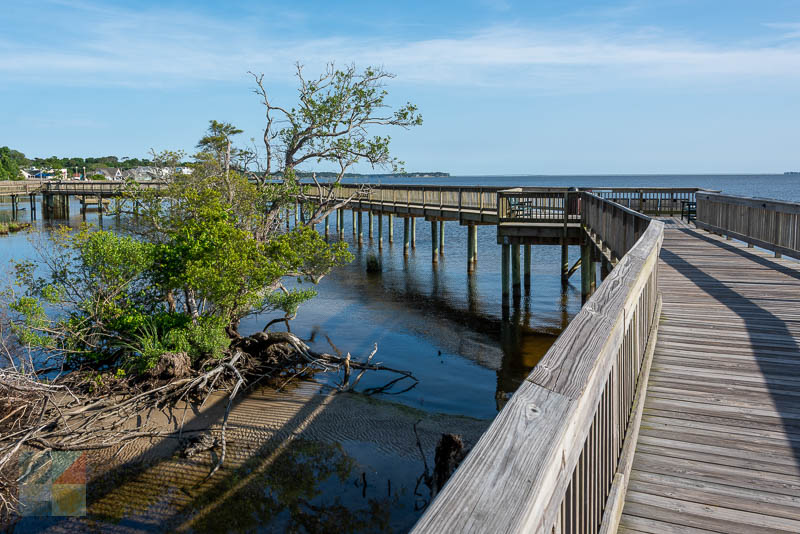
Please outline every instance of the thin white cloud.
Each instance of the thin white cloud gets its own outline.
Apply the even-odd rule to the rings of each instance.
[[[765,26],[774,29],[779,30],[781,33],[780,38],[785,39],[800,39],[800,22],[793,22],[789,23],[766,23]]]
[[[396,73],[403,82],[457,86],[474,85],[525,87],[534,90],[565,90],[586,87],[628,87],[632,84],[695,84],[772,79],[800,79],[800,45],[790,41],[772,45],[730,46],[673,38],[657,28],[633,28],[626,32],[584,27],[554,31],[514,27],[493,27],[461,37],[406,41],[354,37],[350,35],[290,39],[285,32],[273,37],[268,29],[245,27],[190,13],[156,10],[138,12],[60,1],[81,12],[70,24],[80,19],[81,39],[10,41],[0,41],[0,76],[21,81],[114,86],[173,86],[200,82],[241,80],[247,70],[264,71],[271,80],[290,78],[294,61],[302,61],[313,72],[332,59],[340,63],[379,64]],[[799,24],[772,24],[773,28],[789,35],[800,32]]]

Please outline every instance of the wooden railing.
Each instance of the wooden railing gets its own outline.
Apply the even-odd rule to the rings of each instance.
[[[111,195],[119,193],[126,189],[127,183],[123,181],[99,181],[90,180],[88,181],[54,181],[44,182],[42,191],[47,193],[73,195]],[[166,186],[166,182],[156,181],[142,181],[137,183],[139,187],[143,188],[160,189]]]
[[[591,192],[604,199],[613,201],[628,208],[642,213],[654,215],[673,215],[681,212],[681,202],[693,202],[697,192],[705,190],[697,188],[590,188],[582,190]]]
[[[580,205],[579,198],[580,194],[576,189],[570,190],[566,188],[515,188],[501,191],[497,193],[498,217],[498,223],[547,223],[580,222]]]
[[[457,210],[470,210],[480,212],[495,212],[497,208],[497,193],[502,187],[444,186],[398,185],[366,185],[369,189],[368,193],[356,197],[357,201],[427,208]],[[366,184],[341,184],[336,187],[336,198],[346,199],[355,194],[363,188]]]
[[[583,222],[584,226],[597,243],[603,254],[611,259],[615,260],[625,255],[640,238],[649,226],[651,219],[643,214],[620,205],[605,200],[593,193],[582,193],[581,198]]]
[[[659,298],[657,286],[658,258],[663,237],[663,223],[651,220],[637,241],[627,250],[618,263],[506,405],[414,527],[415,533],[464,532],[499,532],[584,533],[613,532],[620,510],[630,454],[621,459],[626,436],[639,417],[637,385],[646,376],[645,356],[652,353]],[[581,209],[586,225],[601,224],[601,228],[588,228],[619,248],[641,229],[625,207],[583,193]],[[624,231],[611,229],[609,222],[630,227]]]
[[[337,188],[337,198],[348,198],[364,187],[369,187],[370,193],[358,197],[358,201],[451,210],[474,210],[482,213],[497,212],[499,217],[506,222],[512,222],[518,219],[522,222],[563,220],[564,193],[569,191],[568,213],[569,219],[580,220],[577,199],[579,189],[562,187],[527,187],[523,188],[470,186],[385,185],[377,184],[338,184]],[[694,201],[696,192],[705,190],[697,188],[593,188],[579,190],[591,192],[604,199],[613,201],[635,211],[657,215],[680,214],[682,201]]]
[[[722,234],[777,253],[800,259],[800,204],[767,199],[742,197],[709,193],[697,193],[697,217],[694,223],[700,228]]]
[[[37,180],[24,180],[22,181],[9,181],[0,183],[0,196],[34,194],[41,191],[42,185],[45,182]]]

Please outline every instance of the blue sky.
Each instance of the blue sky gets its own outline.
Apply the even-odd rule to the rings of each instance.
[[[234,2],[174,1],[101,2],[92,0],[5,1],[0,12],[0,142],[32,156],[145,156],[151,148],[191,150],[211,119],[230,121],[244,129],[243,139],[260,136],[264,117],[247,71],[262,72],[275,101],[291,105],[295,98],[294,63],[300,61],[308,73],[320,72],[326,62],[382,65],[397,76],[389,88],[392,103],[416,102],[425,118],[423,127],[393,133],[393,152],[412,170],[440,170],[458,174],[562,174],[780,172],[800,169],[800,1],[751,1],[655,0],[644,2],[470,0],[429,2]]]

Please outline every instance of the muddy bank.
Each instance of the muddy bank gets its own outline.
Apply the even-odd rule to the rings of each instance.
[[[228,424],[228,448],[225,466],[209,480],[205,480],[217,457],[214,450],[186,459],[177,453],[177,440],[138,440],[118,450],[86,452],[88,517],[78,518],[23,517],[13,532],[72,532],[79,530],[110,532],[283,532],[302,531],[403,532],[412,526],[429,497],[428,488],[417,482],[424,469],[413,428],[415,422],[428,463],[432,465],[434,447],[442,432],[461,433],[468,447],[473,445],[491,421],[423,412],[398,404],[354,394],[329,394],[314,382],[304,382],[282,393],[264,387],[242,398],[232,409]],[[188,416],[188,428],[219,427],[226,403],[220,396],[201,411]],[[179,424],[184,410],[178,409],[162,415],[165,428]]]

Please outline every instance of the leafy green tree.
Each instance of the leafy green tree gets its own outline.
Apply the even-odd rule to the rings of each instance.
[[[5,147],[0,147],[0,180],[21,180],[24,178],[20,171],[20,167],[25,165],[26,159],[23,153]]]
[[[180,152],[153,153],[153,165],[166,170],[164,189],[143,188],[134,181],[128,181],[121,210],[138,214],[125,236],[111,231],[56,232],[50,245],[42,247],[42,269],[29,262],[16,265],[16,284],[5,293],[15,333],[22,344],[60,356],[76,364],[124,366],[137,372],[151,367],[164,351],[185,351],[197,362],[209,356],[220,356],[232,338],[237,338],[240,321],[249,315],[282,309],[288,321],[316,292],[285,283],[288,278],[317,284],[330,270],[353,259],[344,242],[326,242],[311,226],[329,211],[347,203],[333,199],[333,192],[317,182],[317,192],[295,180],[295,167],[307,161],[336,162],[342,170],[333,181],[338,184],[347,168],[363,159],[374,165],[400,165],[389,153],[389,136],[368,136],[369,127],[412,126],[422,123],[415,106],[408,104],[394,113],[386,112],[384,81],[392,75],[371,67],[358,74],[353,67],[340,71],[331,67],[315,81],[305,80],[299,67],[300,101],[297,108],[287,109],[271,105],[260,77],[255,78],[267,109],[266,148],[266,174],[252,171],[253,151],[235,146],[234,139],[242,131],[229,123],[214,121],[200,140],[190,176],[174,171],[186,157]],[[287,210],[300,200],[315,216],[289,231],[282,222]],[[270,180],[270,161],[279,161],[281,180]],[[110,157],[84,160],[87,166],[112,162]],[[273,131],[273,114],[281,113],[283,126]]]
[[[372,135],[371,130],[375,128],[401,127],[405,129],[422,124],[422,118],[414,104],[408,103],[393,112],[386,102],[386,83],[395,76],[377,67],[368,67],[359,73],[354,64],[339,70],[331,63],[318,78],[309,79],[305,77],[302,66],[298,64],[296,73],[299,83],[299,100],[296,107],[286,107],[274,103],[264,85],[263,75],[252,74],[265,111],[266,124],[262,139],[266,150],[261,181],[267,181],[275,173],[280,175],[293,186],[297,167],[307,162],[324,163],[335,166],[338,171],[333,183],[339,183],[349,168],[360,162],[367,162],[373,167],[387,167],[396,172],[402,169],[403,163],[390,155],[390,136]],[[326,215],[346,202],[336,201],[333,188],[321,185],[314,177],[315,187],[301,190],[300,200],[315,208],[308,223],[315,224]]]

